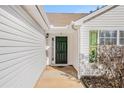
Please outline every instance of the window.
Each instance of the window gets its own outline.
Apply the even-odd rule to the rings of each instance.
[[[90,48],[89,53],[90,51],[89,58],[90,63],[91,62],[95,62],[96,61],[97,51],[97,41],[98,37],[97,39],[98,33],[98,31],[90,31],[89,38],[90,36],[89,43],[89,50]]]
[[[99,36],[100,41],[99,39],[100,42],[100,45],[116,45],[117,43],[117,31],[100,31]]]
[[[119,31],[119,41],[120,45],[124,45],[124,31]]]

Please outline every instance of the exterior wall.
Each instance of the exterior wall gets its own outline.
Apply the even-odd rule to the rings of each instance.
[[[78,36],[78,31],[75,31],[71,34],[70,35],[72,36],[70,40],[71,40],[70,51],[72,52],[70,54],[72,54],[72,56],[70,55],[70,60],[73,64],[74,68],[78,71],[79,71],[79,60],[78,47],[78,42],[79,44],[78,39],[79,39]]]
[[[83,27],[81,27],[80,30],[80,56],[82,60],[81,61],[88,63],[89,61],[89,30],[88,30]]]
[[[24,11],[21,7],[17,6],[0,6],[0,87],[33,87],[38,79],[43,70],[46,65],[45,43],[46,40],[45,39],[44,32],[38,24],[28,15],[26,11]]]
[[[104,30],[124,30],[124,6],[119,6],[115,8],[114,8],[111,10],[110,10],[103,14],[96,17],[97,18],[93,18],[93,19],[88,21],[83,24],[82,25],[80,29],[80,50],[81,58],[82,60],[80,61],[85,63],[89,62],[89,31],[92,30],[99,30],[97,31]]]
[[[114,8],[111,10],[110,10],[103,14],[98,16],[95,18],[94,18],[91,20],[85,23],[84,26],[103,26],[101,27],[105,26],[109,27],[107,26],[124,26],[124,15],[123,17],[124,13],[124,6],[122,5],[120,6],[119,6],[115,8]]]

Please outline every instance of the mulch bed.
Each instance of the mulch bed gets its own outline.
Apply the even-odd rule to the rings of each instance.
[[[109,79],[107,77],[101,76],[82,76],[81,80],[84,85],[88,88],[122,88],[122,84],[121,86],[122,82],[119,78],[115,78]]]

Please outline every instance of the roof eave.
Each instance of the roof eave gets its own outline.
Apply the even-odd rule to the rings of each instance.
[[[45,11],[43,10],[43,6],[39,5],[32,5],[30,6],[26,5],[21,6],[24,7],[22,8],[26,10],[25,11],[29,13],[29,14],[37,23],[38,24],[42,27],[40,28],[43,28],[44,32],[45,31],[49,29],[49,22],[46,15]]]
[[[87,22],[100,15],[118,6],[119,5],[110,5],[106,6],[88,15],[74,22],[77,24],[81,24],[80,25],[83,23]]]

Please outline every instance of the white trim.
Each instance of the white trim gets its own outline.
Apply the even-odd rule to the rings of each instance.
[[[37,9],[37,6],[33,5],[30,6],[28,5],[19,6],[22,7],[33,18],[35,19],[35,21],[45,30],[48,30],[49,28],[48,26],[49,23],[47,23],[49,21],[46,19],[45,12],[40,9],[40,13],[39,10]],[[41,14],[43,14],[41,15]],[[42,6],[41,6],[42,7]],[[42,12],[41,12],[42,11]],[[42,16],[43,15],[43,16]]]
[[[47,30],[47,33],[53,33],[51,34],[56,33],[71,33],[75,31],[71,28],[67,27],[55,27],[53,28],[49,28],[51,29]]]
[[[52,28],[56,28],[63,29],[63,28],[67,29],[69,26],[70,25],[62,26],[58,26],[50,25],[51,30]]]
[[[50,27],[50,23],[46,14],[45,10],[44,10],[42,5],[37,5],[37,6],[42,14],[48,26]]]
[[[120,37],[119,34],[120,30],[117,30],[117,45],[120,45],[120,39],[119,41]]]
[[[78,53],[77,57],[78,61],[77,59],[78,65],[78,70],[75,68],[77,71],[78,73],[79,74],[77,75],[79,80],[81,78],[80,67],[80,31],[79,29],[77,33],[78,33],[77,39],[78,37],[77,41],[78,39],[77,43],[78,42],[77,46],[78,48]]]
[[[97,38],[97,45],[98,43],[97,48],[99,46],[100,42],[99,38],[100,40],[100,31],[102,30],[97,30],[97,35],[98,33]]]

